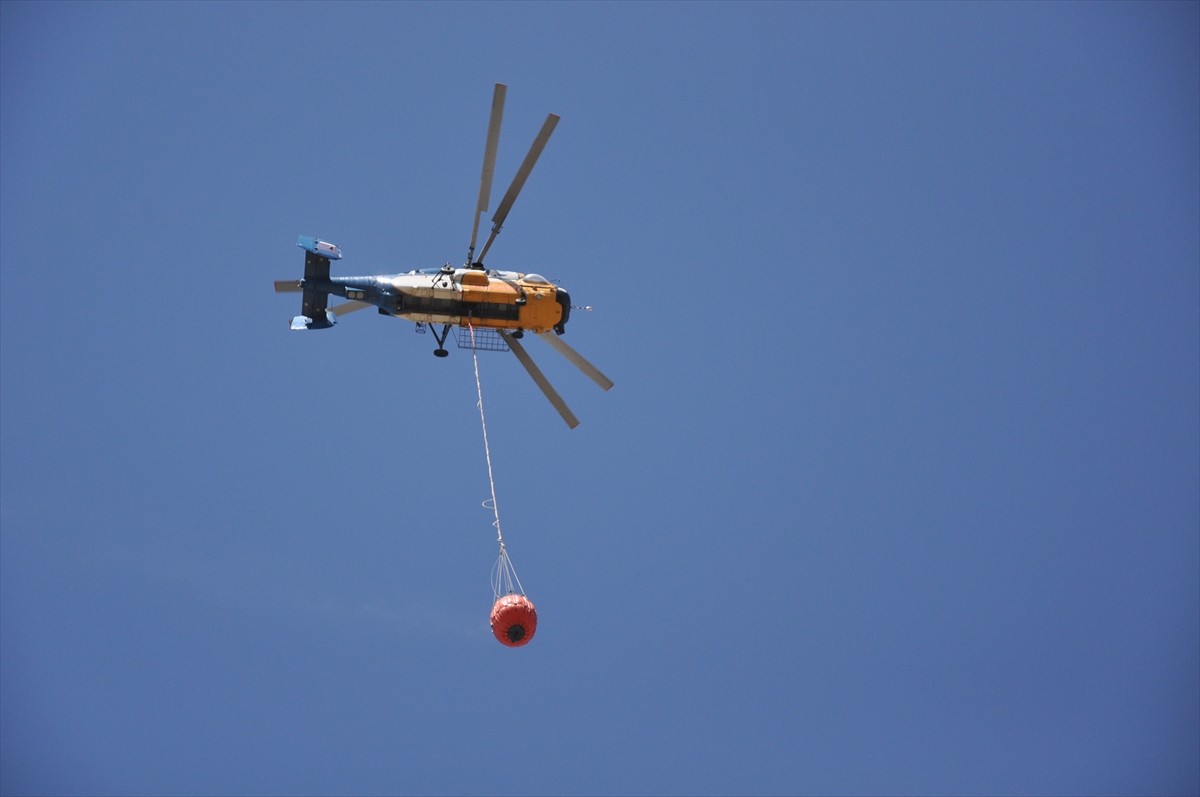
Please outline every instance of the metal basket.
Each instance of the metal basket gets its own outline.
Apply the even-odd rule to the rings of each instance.
[[[486,328],[474,328],[474,348],[478,351],[508,351],[509,347],[501,336],[498,330]],[[456,327],[453,331],[458,348],[468,350],[472,349],[472,336],[471,329]]]

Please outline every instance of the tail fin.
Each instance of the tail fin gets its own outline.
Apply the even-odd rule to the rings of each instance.
[[[336,317],[327,307],[329,295],[330,263],[331,259],[340,259],[341,251],[334,245],[306,236],[300,236],[296,244],[306,250],[304,273],[304,279],[301,286],[303,292],[301,314],[292,319],[291,328],[295,330],[330,328],[336,323]]]

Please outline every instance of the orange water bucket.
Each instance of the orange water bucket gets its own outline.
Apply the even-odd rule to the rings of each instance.
[[[527,644],[532,638],[536,630],[537,614],[533,603],[524,596],[513,593],[503,596],[495,602],[491,612],[490,623],[494,635],[501,644],[511,647],[517,647]]]

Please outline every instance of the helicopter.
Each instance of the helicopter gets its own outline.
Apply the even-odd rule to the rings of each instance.
[[[567,291],[538,274],[486,268],[483,261],[561,117],[549,113],[492,218],[492,229],[477,258],[475,254],[481,216],[488,211],[507,86],[497,83],[494,90],[475,216],[466,261],[462,267],[423,268],[396,274],[337,277],[330,274],[331,262],[343,258],[340,247],[311,236],[300,236],[296,244],[305,250],[304,277],[299,280],[275,280],[275,292],[302,292],[301,313],[290,321],[292,331],[330,329],[342,315],[374,306],[379,314],[414,321],[419,332],[431,331],[437,344],[434,356],[447,357],[446,340],[453,328],[470,334],[454,334],[459,347],[512,352],[568,426],[573,429],[580,423],[519,341],[527,330],[542,339],[606,392],[614,383],[562,339],[572,308]],[[329,307],[329,296],[342,297],[348,301]]]

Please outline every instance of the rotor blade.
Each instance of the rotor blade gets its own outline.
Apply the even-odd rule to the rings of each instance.
[[[362,302],[354,300],[350,300],[328,309],[335,315],[340,316],[374,306],[370,303]]]
[[[549,114],[523,162],[501,202],[493,218],[494,225],[479,258],[481,262],[501,228],[512,206],[524,185],[560,118],[554,114]]]
[[[574,428],[579,425],[579,421],[574,415],[528,354],[521,343],[503,330],[497,330],[541,390],[570,428]]]
[[[293,292],[302,292],[303,288],[300,280],[275,280],[274,287],[276,293]]]
[[[599,385],[603,390],[607,391],[613,387],[613,382],[575,350],[555,334],[548,332],[538,332],[539,336],[554,348],[581,371]]]
[[[480,188],[469,249],[469,259],[473,254],[477,238],[480,215],[489,209],[491,189],[506,92],[506,85],[497,83],[495,86],[482,171]]]

